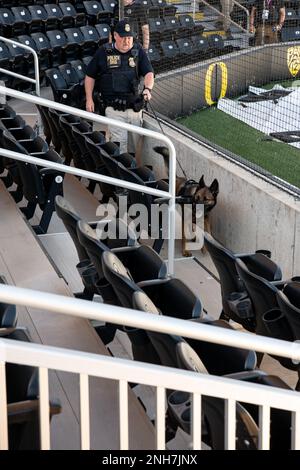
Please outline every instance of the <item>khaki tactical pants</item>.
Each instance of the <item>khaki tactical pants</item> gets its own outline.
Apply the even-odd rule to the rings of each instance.
[[[262,25],[258,25],[256,29],[255,41],[255,45],[269,44],[278,42],[278,35],[277,31],[272,31],[273,26],[271,25],[266,25],[264,26],[264,30],[263,32],[263,27]],[[264,37],[264,42],[263,40]]]
[[[138,142],[141,137],[140,135],[135,133],[131,133],[126,130],[113,126],[109,126],[108,129],[109,136],[109,140],[115,142],[120,142],[120,153],[129,152],[135,152]],[[106,117],[124,122],[140,127],[142,124],[142,111],[136,112],[131,109],[124,111],[115,110],[111,107],[107,107],[105,111]]]

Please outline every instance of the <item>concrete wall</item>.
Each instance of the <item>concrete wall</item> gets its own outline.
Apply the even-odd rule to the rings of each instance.
[[[272,259],[280,265],[286,278],[300,273],[300,201],[296,201],[293,197],[276,188],[270,184],[244,170],[215,153],[164,126],[165,133],[172,139],[177,151],[177,157],[189,178],[198,179],[204,174],[206,184],[210,184],[214,178],[218,178],[220,185],[220,191],[217,205],[212,214],[212,233],[222,243],[236,252],[251,251],[257,249],[268,249],[272,251]],[[165,176],[164,164],[161,157],[153,151],[153,146],[161,144],[150,139],[146,139],[144,148],[147,162],[153,164],[155,169],[161,176]],[[160,131],[154,120],[147,117],[144,126]],[[181,172],[177,164],[177,174],[180,176]]]

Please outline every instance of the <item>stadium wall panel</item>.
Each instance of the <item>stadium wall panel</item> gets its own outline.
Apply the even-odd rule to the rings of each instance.
[[[299,63],[300,53],[300,46],[296,43],[273,44],[245,50],[222,56],[159,75],[156,79],[153,98],[153,105],[155,110],[173,119],[179,116],[185,116],[196,110],[215,104],[220,97],[235,98],[247,92],[249,85],[261,85],[279,80],[297,78],[300,67],[293,69],[293,62]]]

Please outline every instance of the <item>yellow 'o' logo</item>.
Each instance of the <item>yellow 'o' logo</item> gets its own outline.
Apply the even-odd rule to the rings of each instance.
[[[210,65],[206,73],[205,82],[205,98],[206,102],[209,106],[213,105],[216,101],[212,100],[211,92],[212,84],[212,75],[215,68],[216,67],[220,67],[221,71],[221,90],[220,95],[218,99],[224,98],[226,94],[227,90],[228,82],[228,76],[227,67],[225,63],[223,62],[217,62],[219,63],[214,63]]]

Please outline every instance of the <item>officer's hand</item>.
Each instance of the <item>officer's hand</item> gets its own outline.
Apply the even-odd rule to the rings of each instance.
[[[94,112],[95,108],[93,100],[87,100],[86,103],[86,111],[90,112]]]
[[[152,96],[150,90],[148,89],[144,89],[142,95],[143,93],[144,100],[146,101],[150,101]]]

